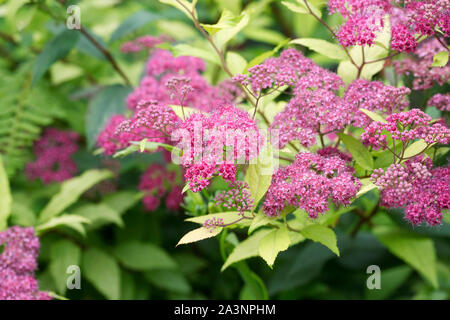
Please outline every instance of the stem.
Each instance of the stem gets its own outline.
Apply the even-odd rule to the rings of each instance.
[[[327,23],[315,14],[311,9],[307,1],[308,0],[303,0],[310,14],[324,26],[328,29],[331,34],[337,39],[337,35],[336,34]],[[342,46],[343,49],[349,58],[350,62],[357,68],[359,68],[348,51],[348,50],[346,47]]]
[[[361,228],[365,223],[370,223],[371,219],[375,216],[378,211],[379,207],[379,204],[377,204],[367,217],[361,216],[361,212],[358,212],[358,214],[361,217],[354,229],[351,233],[351,237],[355,237]]]
[[[80,25],[80,29],[79,30],[88,41],[89,41],[101,52],[123,79],[126,85],[131,85],[131,83],[128,78],[125,74],[120,68],[110,52],[105,48],[94,38],[90,35],[82,25]],[[52,12],[46,8],[46,12],[55,19],[59,21],[59,18],[54,16]],[[65,6],[65,0],[58,0],[58,2],[61,6]],[[43,9],[42,6],[41,9]]]
[[[443,41],[437,34],[436,32],[434,35],[434,36],[439,42],[442,46],[446,50],[450,52],[450,48],[449,50],[448,45],[446,45]]]

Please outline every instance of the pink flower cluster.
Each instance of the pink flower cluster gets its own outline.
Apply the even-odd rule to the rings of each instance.
[[[40,139],[35,142],[34,149],[36,160],[27,164],[26,169],[26,173],[29,179],[31,180],[39,178],[43,183],[47,184],[54,181],[59,182],[69,179],[75,175],[77,171],[77,167],[75,163],[72,159],[73,154],[77,152],[78,148],[77,141],[79,139],[79,135],[75,132],[71,131],[65,131],[53,128],[47,128]]]
[[[448,94],[437,94],[435,95],[431,98],[430,99],[427,104],[429,106],[433,106],[440,110],[445,111],[450,111],[450,93],[446,93]]]
[[[127,98],[127,107],[134,111],[141,100],[156,100],[160,104],[164,105],[173,104],[179,104],[182,99],[183,105],[206,111],[212,110],[216,105],[224,103],[231,103],[239,92],[235,87],[226,82],[216,87],[209,85],[199,72],[205,70],[205,63],[200,59],[195,57],[187,56],[173,57],[169,51],[157,49],[153,53],[147,64],[146,74],[142,79],[140,84]],[[180,79],[184,88],[183,92],[178,92],[179,88],[174,86],[177,81],[180,87]]]
[[[373,111],[379,111],[383,114],[389,114],[393,112],[402,110],[408,106],[408,101],[406,97],[411,91],[405,87],[397,88],[383,84],[382,82],[357,79],[349,85],[343,97],[339,96],[337,92],[344,87],[343,81],[335,74],[318,66],[311,60],[305,57],[299,52],[293,49],[289,49],[282,52],[279,58],[270,58],[260,65],[252,67],[248,76],[238,75],[234,80],[244,85],[251,85],[252,90],[256,93],[262,90],[283,85],[289,85],[293,86],[294,97],[290,100],[282,112],[277,114],[270,129],[277,129],[280,136],[280,147],[283,148],[289,141],[298,140],[303,146],[308,147],[315,144],[318,133],[325,134],[341,130],[349,124],[359,127],[367,126],[372,120],[358,109],[363,108]]]
[[[413,140],[418,139],[423,139],[427,144],[438,143],[446,144],[450,142],[450,130],[443,123],[439,122],[431,124],[431,117],[418,109],[411,109],[410,111],[393,114],[387,117],[385,122],[372,122],[365,130],[361,137],[362,142],[367,146],[371,146],[376,149],[387,149],[386,132],[390,134],[393,139],[408,143]]]
[[[354,171],[339,155],[335,155],[329,150],[322,153],[327,155],[322,155],[304,152],[297,154],[295,162],[288,166],[278,170],[274,175],[263,205],[264,211],[268,216],[278,216],[287,206],[291,206],[305,210],[311,218],[317,218],[319,213],[325,213],[328,209],[329,200],[338,205],[349,205],[351,200],[356,194],[360,188],[361,184],[358,179],[353,176]]]
[[[437,39],[429,39],[431,40],[426,40],[421,43],[415,53],[417,58],[410,57],[398,61],[394,61],[394,67],[397,73],[407,75],[411,74],[414,76],[413,85],[413,90],[423,90],[431,88],[433,85],[438,84],[442,86],[450,80],[450,63],[443,67],[433,67],[433,56],[438,53],[444,50]]]
[[[144,49],[151,49],[155,47],[157,45],[166,42],[171,41],[173,40],[169,37],[165,35],[157,36],[153,36],[147,35],[138,38],[132,41],[125,42],[121,47],[120,50],[125,53],[131,53],[138,52]]]
[[[402,86],[398,88],[384,84],[380,81],[370,81],[362,79],[356,79],[347,88],[344,95],[344,99],[350,104],[355,106],[354,114],[351,125],[362,128],[367,126],[372,122],[369,117],[359,110],[361,108],[386,115],[401,111],[408,107],[409,103],[407,97],[410,93],[410,89]]]
[[[414,225],[426,222],[431,225],[441,224],[442,210],[450,208],[450,167],[444,167],[432,168],[432,163],[429,158],[424,159],[421,155],[412,159],[408,160],[403,164],[393,164],[385,171],[382,169],[375,169],[370,179],[381,189],[381,205],[390,208],[405,207],[405,218],[409,220]]]
[[[223,191],[218,194],[215,198],[216,206],[222,206],[229,210],[235,209],[242,214],[246,211],[250,211],[254,205],[254,201],[251,195],[248,184],[242,181],[237,180],[230,183],[228,191]]]
[[[139,189],[144,193],[143,204],[148,211],[153,211],[157,209],[160,204],[161,198],[166,197],[165,202],[167,208],[174,211],[178,210],[183,200],[182,187],[176,182],[176,172],[167,170],[164,166],[154,163],[156,164],[151,164],[141,177],[139,185]]]
[[[49,300],[52,298],[45,292],[39,292],[38,283],[34,276],[34,272],[37,268],[37,264],[36,260],[38,255],[40,245],[39,240],[34,234],[34,228],[23,228],[15,226],[4,231],[0,232],[0,245],[3,249],[0,255],[0,300]]]
[[[230,105],[224,105],[217,108],[212,112],[208,114],[204,113],[195,113],[189,116],[180,126],[180,138],[183,138],[182,144],[183,152],[181,161],[182,165],[186,167],[185,179],[189,184],[192,191],[196,192],[204,188],[209,185],[210,180],[214,175],[218,175],[228,181],[233,182],[236,177],[236,165],[245,163],[257,156],[264,142],[263,137],[259,132],[255,121],[250,117],[248,113]]]
[[[343,16],[345,20],[337,34],[338,39],[341,44],[346,47],[354,45],[373,45],[377,34],[381,31],[384,26],[383,18],[387,15],[391,15],[391,30],[392,38],[391,47],[400,52],[414,52],[417,46],[417,42],[414,36],[416,34],[426,36],[435,35],[435,28],[440,28],[445,35],[449,37],[450,3],[448,0],[397,0],[393,1],[387,0],[329,0],[328,6],[331,13],[337,12]]]

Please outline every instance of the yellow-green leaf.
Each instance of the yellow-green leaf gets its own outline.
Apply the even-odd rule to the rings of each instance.
[[[176,246],[183,244],[186,244],[195,242],[209,238],[215,237],[217,235],[221,232],[223,228],[221,227],[216,227],[215,229],[211,230],[208,229],[204,227],[200,227],[189,232],[182,237],[179,241]]]
[[[301,233],[304,237],[320,243],[329,248],[334,253],[339,256],[339,250],[337,246],[337,240],[335,232],[331,229],[325,226],[318,224],[313,224],[308,226],[301,230]]]
[[[339,60],[344,60],[348,58],[345,52],[340,46],[321,39],[309,38],[301,38],[299,39],[295,39],[289,42],[292,44],[298,44],[307,47],[312,50],[332,59]]]
[[[10,214],[12,202],[12,197],[10,191],[9,183],[8,179],[3,163],[1,156],[0,157],[0,203],[1,201],[0,208],[0,231],[7,227],[7,221]]]
[[[283,225],[279,228],[273,230],[262,238],[259,244],[258,249],[259,255],[265,260],[268,265],[272,268],[275,260],[279,252],[287,250],[290,244],[290,238],[289,233],[286,227]]]

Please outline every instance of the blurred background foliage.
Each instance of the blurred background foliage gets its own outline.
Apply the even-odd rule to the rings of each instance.
[[[126,54],[120,51],[121,44],[142,35],[170,35],[177,43],[185,43],[197,47],[209,46],[183,13],[158,1],[120,0],[46,1],[13,0],[0,2],[0,153],[10,181],[13,200],[9,225],[40,226],[41,247],[39,273],[40,287],[71,299],[245,299],[260,298],[283,299],[448,299],[450,292],[450,228],[448,222],[436,228],[417,227],[413,230],[402,218],[400,212],[390,211],[388,216],[378,215],[380,225],[387,219],[401,230],[415,235],[410,243],[400,243],[401,250],[413,250],[416,245],[425,253],[423,261],[409,261],[391,253],[375,234],[364,227],[354,238],[348,235],[359,219],[355,214],[343,214],[336,230],[341,256],[337,257],[326,247],[310,241],[301,243],[280,255],[272,271],[260,258],[250,259],[220,273],[224,257],[246,234],[238,229],[222,234],[220,239],[210,239],[186,246],[174,247],[181,236],[194,227],[184,222],[185,212],[170,212],[162,206],[154,212],[145,212],[137,188],[139,176],[151,162],[163,162],[161,156],[136,154],[126,158],[113,160],[93,153],[96,136],[112,114],[125,112],[125,98],[139,82],[147,57],[146,53]],[[228,44],[228,49],[239,53],[248,61],[272,50],[286,39],[310,37],[331,40],[328,33],[312,16],[295,14],[277,0],[200,0],[196,6],[202,23],[215,23],[225,8],[238,15],[244,9],[251,13],[250,23]],[[111,169],[113,177],[95,177],[97,184],[83,180],[79,188],[79,195],[58,212],[88,218],[93,222],[86,226],[81,219],[74,221],[56,221],[56,225],[42,227],[42,212],[48,210],[50,199],[61,195],[61,184],[44,185],[39,181],[28,181],[23,173],[24,165],[33,158],[32,145],[46,126],[75,130],[82,135],[81,147],[76,156],[79,173],[101,174],[101,169]],[[106,56],[81,33],[69,33],[65,25],[66,9],[71,3],[80,6],[82,27],[111,55],[125,75],[118,74]],[[82,266],[82,290],[66,290],[66,267],[73,264]],[[382,273],[382,290],[368,290],[366,267],[374,264],[380,266]],[[336,71],[338,62],[300,46],[295,46],[320,65]],[[190,195],[185,205],[189,212],[207,213],[204,195]],[[212,83],[217,83],[226,76],[217,65],[209,64],[204,76]],[[370,212],[377,202],[377,193],[372,191],[356,203],[365,212]],[[428,97],[440,88],[412,94],[411,105],[424,107]],[[338,16],[324,14],[323,18],[333,27],[340,22]],[[388,67],[376,77],[387,80],[394,77],[392,69]],[[417,269],[437,277],[435,285],[419,275]],[[325,12],[325,1],[313,0],[314,4]],[[410,83],[411,79],[396,79],[396,83]]]

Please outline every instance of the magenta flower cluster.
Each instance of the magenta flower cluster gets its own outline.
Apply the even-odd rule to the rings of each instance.
[[[79,135],[75,132],[71,131],[64,131],[53,128],[47,128],[40,139],[35,142],[34,149],[36,160],[28,163],[25,170],[27,175],[30,180],[36,179],[40,179],[43,183],[47,184],[55,181],[60,182],[69,179],[75,175],[77,171],[77,167],[72,158],[73,154],[77,152],[78,148],[77,141],[79,139]]]
[[[415,53],[415,57],[410,57],[400,60],[394,61],[394,65],[395,71],[399,74],[413,75],[414,78],[413,83],[413,90],[425,90],[430,88],[434,85],[437,84],[441,86],[445,85],[450,79],[450,64],[448,63],[443,67],[432,67],[434,55],[446,49],[444,49],[437,39],[429,39],[431,40],[426,40],[419,45]]]
[[[183,141],[183,150],[182,163],[186,168],[185,175],[185,179],[189,184],[191,190],[196,192],[208,186],[211,178],[216,175],[220,176],[227,181],[232,182],[236,179],[236,165],[245,163],[257,156],[264,142],[264,138],[259,132],[256,122],[250,117],[248,113],[237,108],[231,105],[224,105],[219,107],[209,114],[203,113],[195,113],[189,116],[180,126],[181,130],[185,137],[189,137],[188,141]]]
[[[34,234],[34,228],[23,228],[15,226],[4,231],[0,232],[0,246],[3,250],[0,254],[0,300],[50,300],[51,298],[48,293],[39,291],[38,283],[34,276],[34,272],[37,268],[37,264],[36,260],[39,252],[40,245],[39,240]]]
[[[415,51],[418,43],[415,37],[415,33],[421,36],[430,36],[435,34],[437,28],[446,36],[450,36],[450,2],[447,0],[425,0],[421,1],[413,0],[329,0],[328,7],[331,13],[339,13],[345,20],[337,33],[338,40],[345,47],[356,45],[373,45],[378,34],[383,28],[385,23],[384,19],[388,15],[390,16],[391,32],[392,36],[391,45],[392,49],[401,52],[409,53]]]
[[[361,185],[359,181],[354,175],[354,171],[343,158],[347,159],[347,155],[336,155],[331,150],[327,150],[322,155],[305,152],[300,152],[296,157],[295,162],[288,166],[278,170],[274,175],[263,205],[264,211],[268,216],[279,216],[285,208],[289,206],[305,210],[311,218],[317,218],[319,214],[329,210],[329,200],[338,205],[349,205],[352,199],[360,189]]]
[[[408,160],[402,164],[393,164],[385,171],[382,169],[375,169],[370,179],[381,189],[381,200],[380,205],[390,208],[405,207],[405,218],[415,225],[426,222],[430,225],[440,224],[442,219],[442,210],[450,208],[450,167],[442,167],[432,168],[432,163],[429,157],[425,159],[421,156]]]
[[[178,210],[183,200],[182,188],[176,181],[176,171],[168,171],[163,165],[154,163],[150,165],[140,178],[139,188],[144,194],[143,200],[142,200],[145,207],[148,211],[155,211],[159,206],[162,198],[165,197],[165,203],[167,208],[174,211]]]
[[[126,43],[122,44],[120,50],[125,53],[131,53],[138,52],[145,49],[151,49],[153,48],[157,45],[166,42],[171,41],[173,40],[169,37],[165,35],[155,36],[146,35],[146,36],[139,37],[132,41],[124,42]]]
[[[433,106],[440,110],[445,111],[450,111],[450,93],[446,93],[448,94],[437,94],[433,96],[433,97],[429,99],[427,105],[429,106]]]
[[[251,195],[248,184],[242,181],[236,180],[236,181],[229,183],[229,189],[225,191],[220,192],[215,198],[216,206],[222,206],[229,210],[235,210],[242,214],[246,211],[250,211],[254,206],[254,201]]]
[[[387,137],[386,133],[389,133],[392,139],[408,143],[411,141],[418,139],[422,139],[429,145],[436,143],[446,144],[450,142],[450,131],[448,127],[441,122],[431,123],[431,117],[418,109],[411,109],[410,111],[393,114],[387,117],[385,122],[372,122],[365,130],[361,137],[362,142],[368,146],[372,146],[375,150],[380,148],[384,149],[388,148],[387,143]]]

